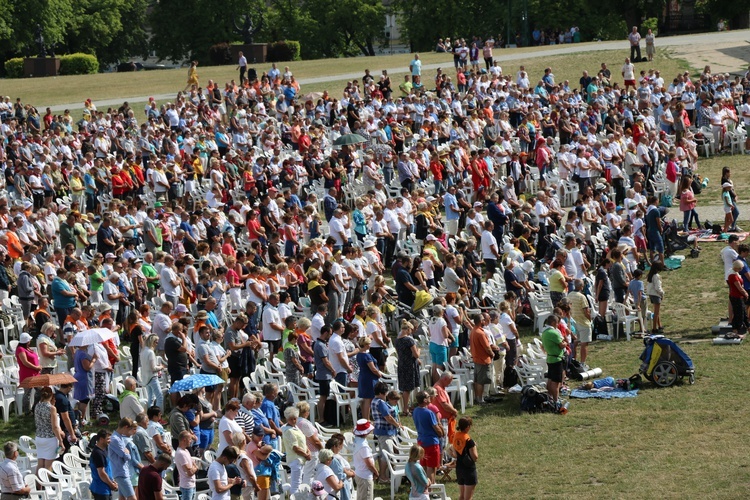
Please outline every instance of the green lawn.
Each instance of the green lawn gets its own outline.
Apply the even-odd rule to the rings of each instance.
[[[467,410],[476,422],[472,434],[478,444],[480,483],[476,491],[477,499],[562,497],[569,498],[744,498],[750,479],[747,456],[750,434],[743,431],[748,409],[745,370],[750,363],[749,346],[712,346],[710,328],[728,310],[720,253],[723,243],[704,244],[700,258],[685,260],[681,269],[664,274],[665,299],[662,312],[666,335],[678,341],[695,362],[697,375],[696,385],[680,384],[666,390],[647,386],[635,400],[572,400],[568,415],[520,415],[518,396],[510,396],[501,404]],[[3,93],[41,105],[120,96],[124,97],[176,91],[183,86],[184,70],[127,74],[114,74],[20,81],[6,80]],[[603,369],[605,376],[626,377],[638,372],[642,341],[595,342],[590,349],[589,364]],[[701,160],[698,171],[712,180],[699,198],[699,206],[719,204],[719,174],[724,165],[732,167],[740,200],[750,199],[750,173],[747,158],[737,156]],[[596,69],[603,60],[617,72],[624,51],[608,51],[529,61],[526,66],[532,75],[539,75],[545,65],[551,65],[559,81],[566,78],[576,81],[582,68]],[[376,72],[382,67],[406,66],[411,56],[402,55],[376,58],[292,63],[292,70],[302,78],[359,71],[366,66]],[[33,420],[12,416],[9,424],[0,426],[0,441],[33,434]],[[661,51],[655,64],[665,77],[688,66]],[[234,74],[232,67],[200,68],[202,81],[210,77],[222,82]],[[303,91],[340,88],[340,82],[305,86]],[[425,64],[448,59],[443,55],[425,54]],[[459,498],[456,483],[448,483],[448,495]],[[377,495],[388,498],[388,488],[377,487]],[[504,67],[506,72],[516,72],[517,62]],[[404,487],[398,498],[407,498]]]
[[[3,81],[3,94],[12,98],[21,97],[25,103],[35,104],[42,112],[47,105],[76,104],[75,108],[81,108],[85,99],[91,98],[95,103],[99,100],[120,98],[124,101],[131,98],[162,94],[175,94],[185,86],[187,69],[145,71],[130,73],[116,73],[31,79],[7,79]],[[334,77],[333,81],[302,85],[301,93],[328,90],[334,96],[339,97],[348,79],[345,75],[356,73],[358,80],[368,67],[373,75],[379,75],[382,69],[403,68],[391,74],[394,89],[401,82],[413,55],[407,54],[377,57],[317,60],[287,63],[297,79]],[[611,69],[615,80],[620,80],[619,71],[625,53],[619,49],[558,56],[551,58],[531,58],[523,62],[533,84],[542,77],[545,66],[551,66],[558,82],[568,79],[575,88],[584,68],[595,73],[605,61]],[[685,61],[672,58],[669,50],[660,50],[653,64],[638,64],[638,69],[659,68],[665,77],[687,69]],[[238,76],[234,66],[218,66],[214,67],[199,67],[200,82],[205,85],[209,78],[222,85]],[[452,57],[447,54],[425,53],[421,55],[424,64],[443,63],[447,73],[453,76]],[[522,61],[512,61],[503,64],[503,56],[507,51],[496,51],[505,72],[514,75]],[[426,84],[431,87],[434,70],[424,70]],[[509,50],[533,53],[541,49],[535,48]],[[259,73],[270,68],[270,64],[256,66]]]

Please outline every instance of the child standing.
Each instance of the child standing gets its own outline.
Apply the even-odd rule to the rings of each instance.
[[[734,260],[732,267],[733,272],[729,275],[728,279],[730,303],[733,311],[732,324],[732,333],[740,336],[744,336],[746,329],[746,313],[744,305],[744,301],[748,299],[748,293],[744,288],[742,279],[740,272],[744,266],[742,260]]]
[[[680,196],[680,209],[683,213],[683,230],[688,232],[694,218],[698,229],[700,229],[700,223],[696,209],[697,200],[691,188],[692,177],[687,175],[682,177],[681,181]]]
[[[725,214],[725,218],[723,230],[726,234],[734,225],[734,218],[733,211],[734,205],[731,196],[731,191],[733,186],[731,182],[726,182],[722,184],[722,196],[723,206]]]
[[[652,323],[652,333],[663,333],[663,329],[660,318],[660,307],[664,294],[660,275],[658,273],[664,269],[664,266],[661,261],[654,261],[647,276],[647,287],[646,292],[654,308]]]
[[[631,280],[628,288],[628,292],[632,297],[635,308],[636,315],[638,316],[640,324],[640,331],[645,333],[646,327],[646,318],[647,306],[645,290],[643,281],[641,279],[644,272],[640,269],[636,269],[633,273],[633,279]]]
[[[644,215],[642,210],[639,209],[635,211],[635,216],[633,220],[633,235],[636,248],[639,254],[639,260],[642,258],[647,261],[648,257],[646,236],[644,231],[645,225],[643,217]]]

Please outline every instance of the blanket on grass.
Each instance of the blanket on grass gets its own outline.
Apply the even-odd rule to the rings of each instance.
[[[580,389],[574,389],[570,394],[570,398],[578,398],[582,399],[595,398],[601,399],[624,398],[635,398],[638,394],[638,389],[631,390],[627,391],[622,389],[615,389],[611,391],[592,392]]]

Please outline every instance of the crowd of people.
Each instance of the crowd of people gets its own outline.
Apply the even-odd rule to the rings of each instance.
[[[213,499],[268,497],[275,484],[279,450],[285,451],[292,494],[305,484],[334,497],[372,499],[375,480],[388,480],[388,450],[407,435],[401,418],[411,415],[418,435],[405,470],[411,484],[410,498],[427,498],[439,468],[456,465],[462,500],[470,500],[476,483],[477,448],[470,436],[471,420],[458,414],[447,391],[457,377],[449,369],[472,365],[474,402],[485,405],[486,388],[502,393],[514,385],[521,346],[517,324],[528,321],[540,287],[549,292],[552,312],[542,329],[549,367],[549,393],[557,404],[567,358],[587,361],[589,343],[612,302],[628,305],[646,320],[647,296],[654,308],[652,331],[662,331],[659,313],[664,250],[662,216],[655,187],[661,181],[686,203],[685,229],[689,229],[694,201],[686,191],[698,166],[699,125],[708,124],[721,145],[727,127],[750,123],[749,80],[705,71],[694,81],[685,71],[666,83],[658,70],[637,69],[628,58],[617,72],[603,64],[574,83],[557,81],[551,67],[538,75],[503,70],[491,52],[485,68],[458,59],[454,79],[441,70],[424,81],[418,54],[396,90],[386,72],[349,82],[341,97],[302,98],[291,70],[273,67],[256,81],[199,84],[196,64],[191,65],[189,88],[161,107],[152,98],[143,112],[126,104],[103,111],[87,100],[81,120],[3,99],[1,119],[0,289],[23,319],[16,355],[19,380],[69,369],[77,382],[24,394],[24,411],[33,411],[37,430],[38,468],[44,469],[79,440],[81,430],[106,419],[111,395],[117,394],[120,417],[116,432],[99,431],[91,440],[94,498],[153,498],[163,470],[172,467],[183,500],[194,499],[196,471],[191,458],[216,449],[207,477]],[[324,441],[315,423],[325,424],[328,398],[344,391],[361,398],[350,464],[341,454],[345,438],[336,434]],[[169,395],[169,414],[164,389],[194,372],[218,376],[223,383]],[[78,333],[98,327],[119,332],[114,339],[81,348],[69,345]],[[256,393],[242,382],[261,366],[284,376],[285,385],[266,381]],[[296,387],[312,387],[318,402],[285,405],[285,395]],[[431,300],[425,321],[414,308],[427,292]],[[351,133],[365,138],[365,144],[333,146]],[[131,370],[117,385],[112,376],[125,359]],[[17,494],[22,483],[2,480],[2,494]],[[0,477],[16,452],[10,443]],[[366,438],[375,432],[376,453]],[[640,268],[647,261],[651,266],[646,278]]]

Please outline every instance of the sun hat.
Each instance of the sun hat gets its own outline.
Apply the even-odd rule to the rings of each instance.
[[[178,304],[175,309],[175,312],[186,313],[190,312],[189,311],[187,307],[183,304]]]
[[[327,491],[325,490],[324,486],[321,481],[317,480],[316,480],[311,483],[311,488],[312,492],[315,497],[323,497],[328,495]]]
[[[358,419],[356,425],[356,426],[353,432],[354,436],[365,436],[371,433],[374,429],[374,427],[370,421],[366,419]]]
[[[24,332],[20,335],[19,339],[19,343],[21,344],[25,344],[31,342],[32,338],[30,334],[26,332]]]

